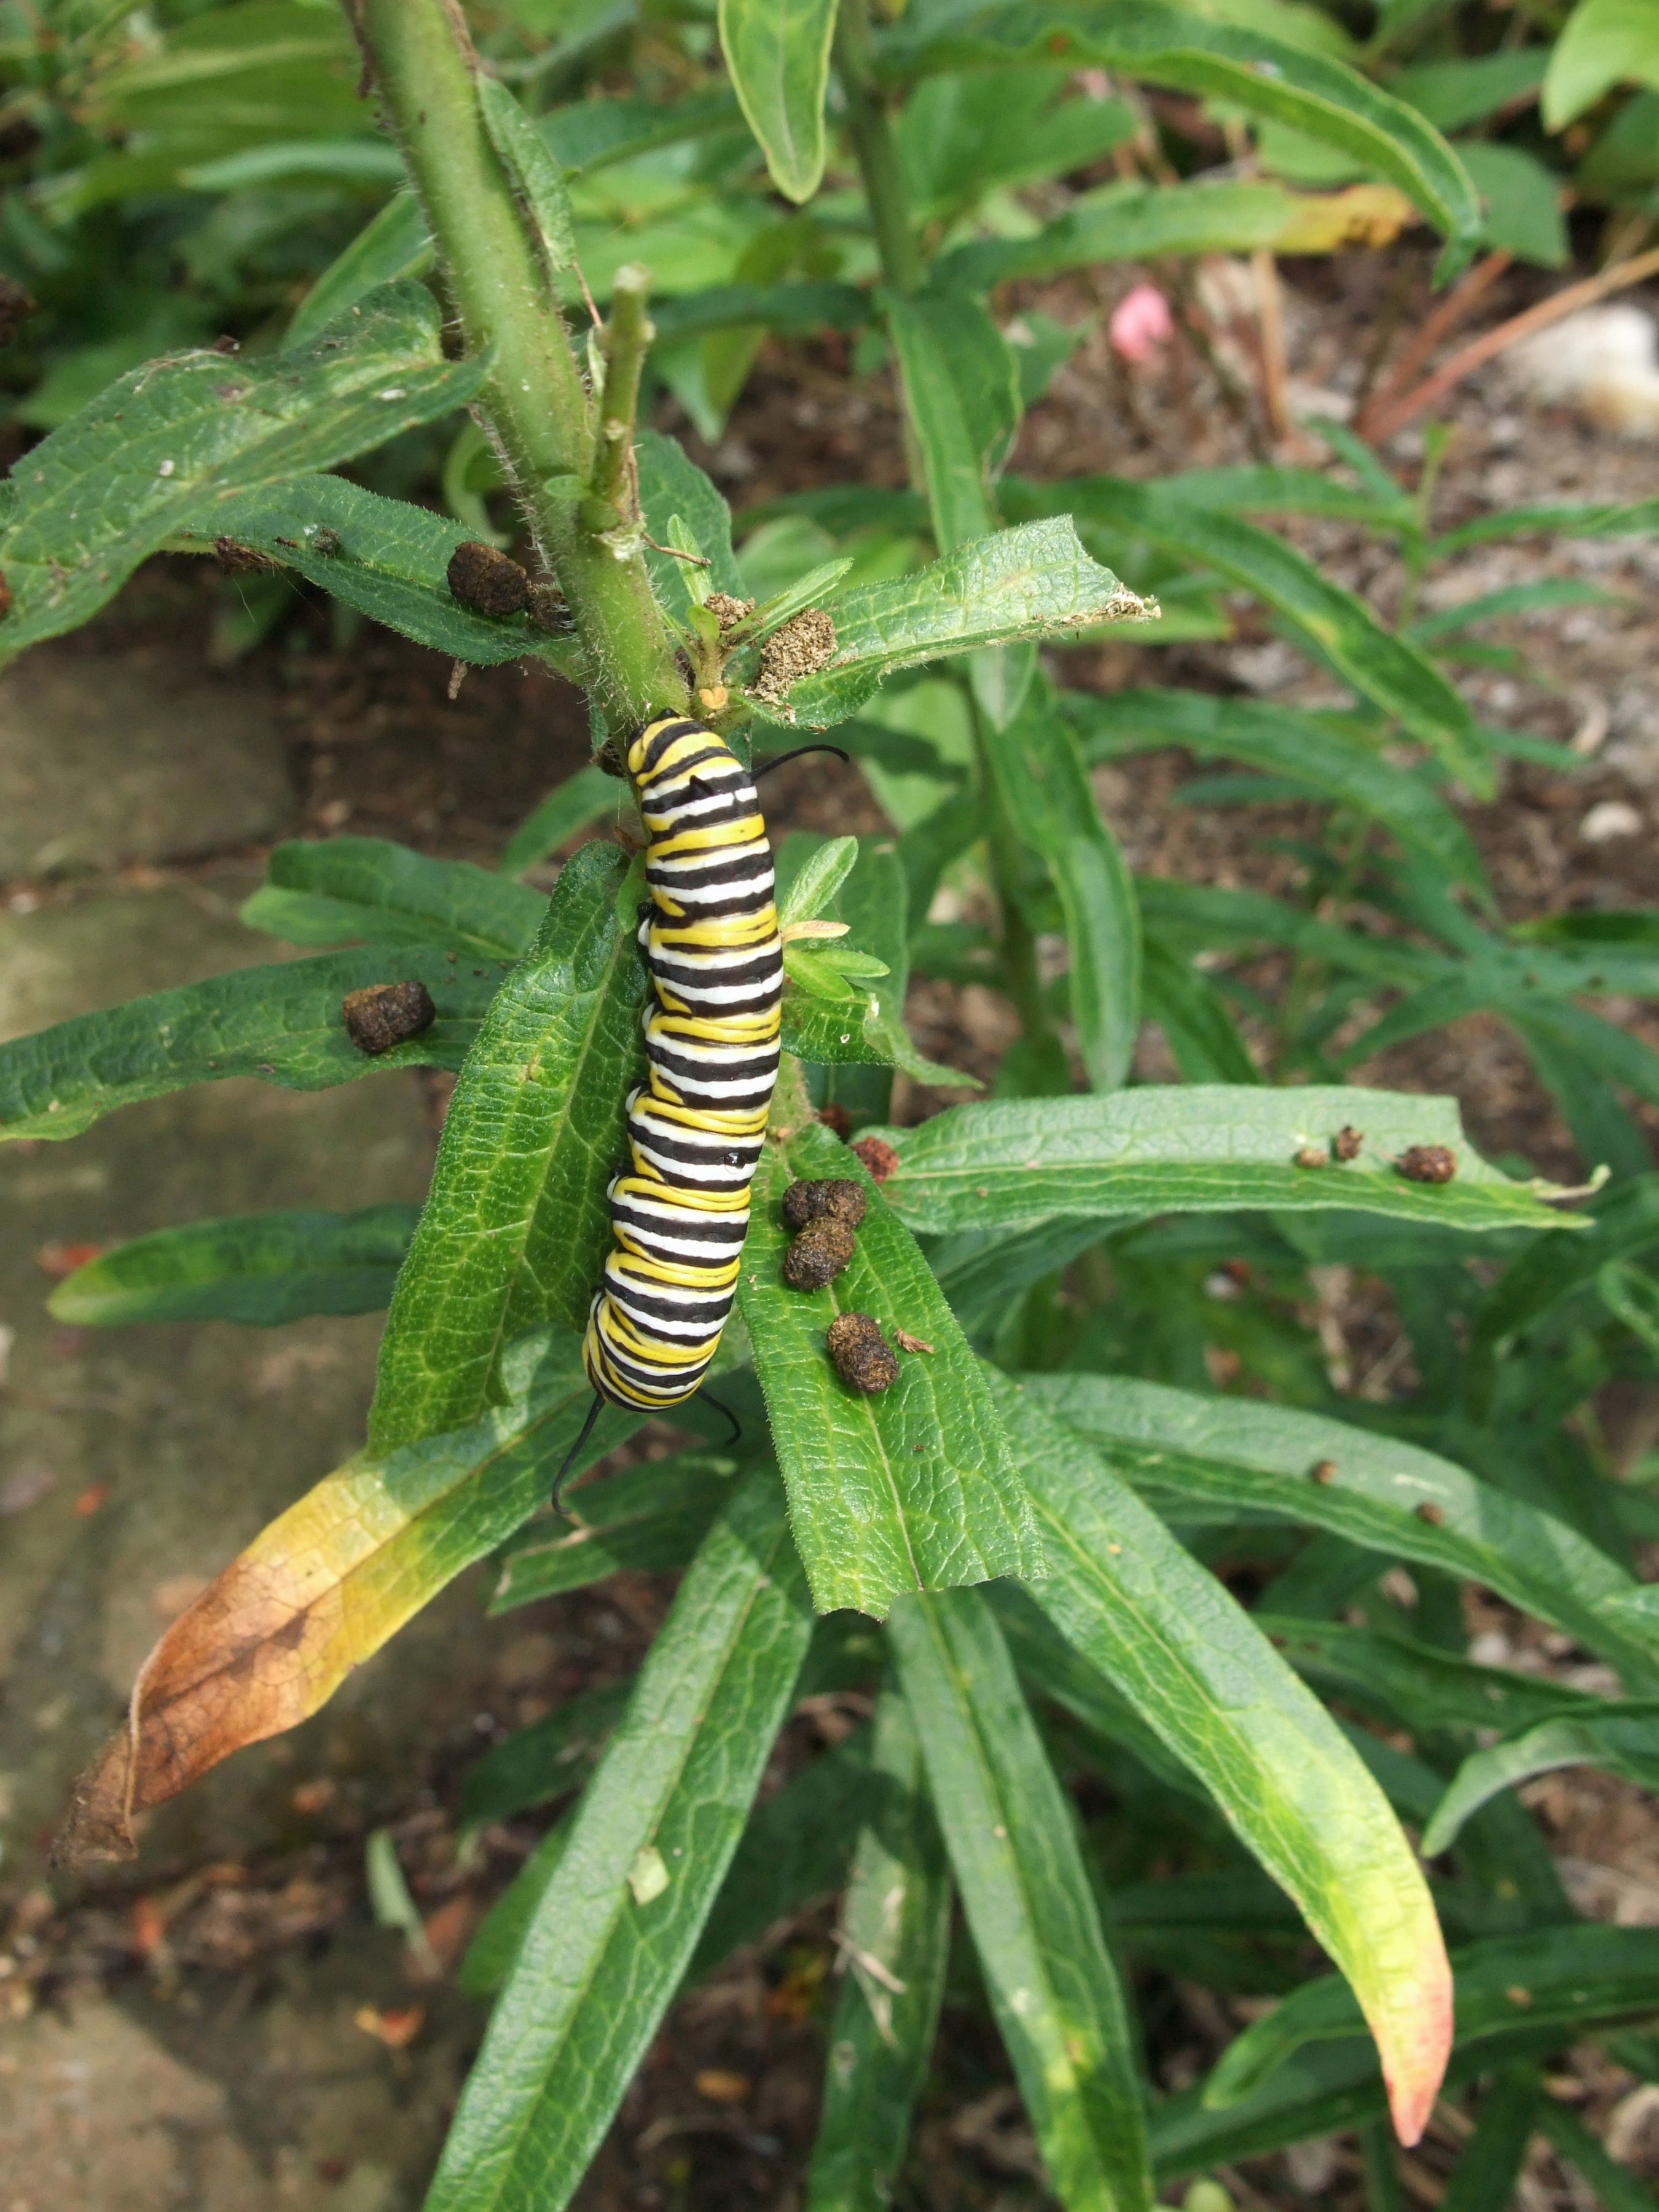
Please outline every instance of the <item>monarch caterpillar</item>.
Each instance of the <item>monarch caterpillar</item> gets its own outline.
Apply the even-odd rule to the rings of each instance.
[[[627,748],[626,768],[647,832],[646,878],[649,897],[638,933],[655,1000],[642,1016],[648,1079],[626,1102],[631,1167],[612,1179],[608,1193],[614,1243],[590,1310],[582,1359],[595,1401],[553,1492],[590,1431],[603,1402],[655,1413],[681,1402],[697,1390],[717,1350],[732,1301],[749,1218],[749,1189],[760,1153],[777,1076],[783,970],[771,854],[753,779],[720,736],[690,718],[663,714],[643,723]]]

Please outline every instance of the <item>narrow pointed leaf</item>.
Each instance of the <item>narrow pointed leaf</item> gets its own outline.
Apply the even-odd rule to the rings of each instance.
[[[799,678],[787,693],[793,720],[817,728],[849,718],[873,695],[885,674],[923,661],[1146,614],[1146,604],[1085,553],[1068,518],[1031,522],[967,543],[926,569],[842,592],[830,606],[836,637],[836,657],[823,672]]]
[[[836,19],[836,0],[720,0],[718,27],[726,64],[745,118],[763,152],[773,182],[787,198],[799,204],[812,197],[822,179],[825,157],[823,109],[828,82],[830,50]]]
[[[1479,198],[1451,148],[1418,112],[1367,82],[1342,64],[1278,40],[1252,27],[1248,30],[1149,0],[1108,0],[1105,5],[1058,0],[1019,0],[1012,6],[969,14],[939,30],[927,17],[908,37],[902,27],[884,48],[884,66],[899,78],[960,67],[1003,67],[1024,58],[1051,66],[1058,56],[1073,67],[1086,63],[1262,114],[1338,148],[1398,185],[1449,238],[1444,269],[1454,274],[1478,245],[1484,223]]]
[[[1492,766],[1475,729],[1468,704],[1423,651],[1387,632],[1364,602],[1324,578],[1309,558],[1272,533],[1226,514],[1204,512],[1192,502],[1164,495],[1159,487],[1097,476],[1050,486],[1003,487],[1004,510],[1017,516],[1066,509],[1085,531],[1091,524],[1147,543],[1200,570],[1218,573],[1235,586],[1249,591],[1306,636],[1311,647],[1361,695],[1398,720],[1477,796],[1491,796]]]
[[[1480,1583],[1601,1652],[1634,1682],[1652,1681],[1659,1669],[1659,1632],[1618,1604],[1641,1587],[1606,1554],[1565,1523],[1428,1451],[1318,1416],[1236,1398],[1207,1397],[1127,1377],[1027,1376],[1025,1392],[1096,1446],[1120,1474],[1154,1498],[1194,1502],[1326,1529],[1386,1557],[1414,1560]]]
[[[1103,1218],[1241,1207],[1357,1209],[1471,1230],[1564,1225],[1529,1185],[1514,1183],[1474,1152],[1462,1134],[1455,1101],[1353,1088],[1189,1085],[1171,1088],[1146,1087],[1109,1096],[1000,1101],[951,1108],[914,1129],[875,1132],[897,1152],[900,1166],[884,1190],[890,1206],[920,1234],[988,1226],[1031,1226],[1060,1216]],[[1437,1187],[1410,1181],[1395,1170],[1394,1159],[1415,1145],[1447,1146],[1458,1161],[1455,1181]],[[1312,1169],[1292,1164],[1300,1150],[1324,1147],[1348,1124],[1358,1126],[1364,1145],[1354,1161]]]
[[[1483,2100],[1476,2130],[1459,2156],[1441,2203],[1444,2212],[1505,2212],[1514,2201],[1514,2192],[1534,2130],[1534,2118],[1544,2095],[1535,2067],[1517,2063],[1500,2074]]]
[[[842,1887],[861,1823],[886,1797],[885,1777],[872,1771],[872,1731],[861,1727],[839,1744],[820,1753],[753,1810],[690,1964],[693,1978],[710,1972],[738,1948],[759,1940],[774,1923]]]
[[[1381,2054],[1399,2133],[1408,2142],[1420,2136],[1445,2067],[1451,1998],[1445,1956],[1432,1905],[1415,1858],[1381,1793],[1328,1715],[1226,1593],[1101,1461],[1044,1415],[1030,1382],[995,1386],[1043,1531],[1050,1578],[1031,1585],[1030,1597],[1212,1793],[1246,1845],[1287,1893],[1358,1994]]]
[[[483,357],[451,363],[442,357],[437,305],[420,285],[397,283],[371,295],[310,345],[243,363],[205,349],[133,369],[31,451],[9,477],[10,497],[0,520],[0,566],[11,592],[11,610],[0,625],[0,653],[9,657],[27,646],[76,627],[108,600],[140,562],[186,523],[210,528],[217,501],[342,461],[465,403],[488,369]]]
[[[732,1461],[708,1454],[685,1454],[646,1463],[574,1491],[565,1499],[563,1514],[527,1526],[507,1549],[489,1611],[498,1614],[547,1595],[587,1585],[618,1570],[659,1571],[682,1566],[693,1556],[714,1517],[731,1492]]]
[[[264,489],[223,495],[179,527],[169,542],[180,550],[206,552],[224,538],[301,574],[343,605],[453,659],[483,666],[534,657],[574,672],[574,636],[537,629],[526,614],[489,618],[455,599],[447,581],[447,565],[457,546],[475,534],[469,526],[402,500],[388,498],[340,477],[311,474]]]
[[[1577,1765],[1615,1775],[1647,1791],[1659,1790],[1659,1702],[1633,1700],[1589,1714],[1565,1714],[1547,1718],[1522,1734],[1470,1755],[1462,1763],[1422,1839],[1424,1856],[1431,1857],[1449,1848],[1466,1821],[1492,1796],[1537,1775]]]
[[[1654,2198],[1650,2189],[1627,2167],[1617,2162],[1578,2116],[1551,2096],[1540,2100],[1535,2113],[1535,2124],[1565,2162],[1583,2179],[1603,2212],[1652,2212]]]
[[[304,346],[376,289],[425,273],[435,252],[422,207],[413,191],[396,192],[313,284],[289,322],[286,343],[289,350]]]
[[[464,1568],[495,1547],[541,1502],[592,1401],[575,1339],[544,1331],[516,1345],[502,1371],[507,1402],[471,1429],[385,1455],[358,1454],[277,1518],[170,1626],[143,1667],[133,1691],[129,1721],[79,1783],[60,1853],[69,1862],[133,1856],[132,1815],[177,1794],[234,1751],[288,1729],[321,1707],[342,1680]],[[615,1449],[639,1424],[637,1418],[607,1410],[584,1450],[583,1465]]]
[[[751,1219],[738,1292],[790,1499],[794,1534],[819,1611],[851,1607],[882,1619],[897,1593],[1042,1571],[1030,1511],[978,1365],[921,1255],[854,1156],[821,1128],[811,1128],[785,1148],[769,1146],[753,1185]],[[859,1176],[869,1200],[851,1265],[824,1289],[809,1293],[787,1287],[781,1271],[790,1236],[781,1218],[781,1195],[790,1180]],[[841,1381],[830,1358],[824,1333],[839,1313],[870,1314],[889,1335],[902,1328],[932,1351],[898,1352],[899,1379],[879,1395],[862,1395]]]
[[[959,1590],[905,1598],[895,1607],[890,1630],[900,1681],[921,1741],[933,1799],[994,2008],[1054,2192],[1071,2212],[1152,2212],[1152,2193],[1135,2038],[1076,1836],[1075,1816],[1048,1762],[994,1616],[980,1594]]]
[[[220,1320],[270,1328],[310,1315],[367,1313],[385,1308],[419,1214],[416,1206],[389,1202],[350,1212],[278,1212],[222,1218],[161,1231],[115,1247],[73,1271],[57,1286],[47,1304],[55,1318],[70,1326],[107,1326],[143,1322]]]
[[[989,491],[990,475],[1005,455],[1018,422],[1020,410],[1014,356],[983,305],[963,293],[948,293],[891,301],[886,324],[901,371],[906,415],[923,461],[935,543],[945,554],[995,529],[997,518]]]
[[[297,945],[337,945],[352,938],[385,945],[419,945],[465,957],[469,962],[515,960],[527,949],[547,908],[544,896],[466,862],[436,860],[386,840],[345,837],[281,843],[270,854],[265,884],[244,905],[240,916],[245,925]]]
[[[458,1816],[460,1829],[466,1832],[550,1802],[582,1786],[625,1708],[634,1687],[632,1677],[582,1691],[538,1720],[510,1734],[470,1768],[462,1789]]]
[[[898,1693],[889,1689],[878,1702],[871,1765],[885,1790],[859,1833],[841,1920],[842,1990],[830,2025],[823,2100],[807,2188],[806,2212],[883,2212],[891,2203],[908,2136],[911,2112],[926,2079],[945,1984],[951,1922],[951,1887],[946,1858],[926,1789],[919,1742],[909,1709]]]
[[[477,2212],[534,2203],[541,2212],[556,2212],[569,2201],[672,1996],[730,1862],[808,1646],[812,1621],[775,1479],[764,1470],[749,1478],[710,1531],[640,1673],[629,1705],[570,1824],[567,1842],[495,2011],[428,2199],[428,2212]]]
[[[497,995],[451,1102],[428,1201],[394,1297],[381,1351],[369,1436],[379,1449],[477,1420],[489,1402],[501,1349],[516,1335],[548,1320],[582,1328],[611,1238],[605,1192],[624,1153],[624,1098],[642,1058],[638,1015],[647,987],[631,926],[641,876],[613,847],[586,846],[562,872],[536,942]]]
[[[1653,2014],[1659,1965],[1659,1931],[1578,1922],[1462,1946],[1452,1956],[1455,2000],[1455,2045],[1461,2053],[1480,2047],[1488,2061],[1553,2028],[1567,2042],[1603,2023]],[[1226,2051],[1204,2085],[1204,2103],[1220,2110],[1264,2086],[1280,2065],[1309,2045],[1356,2035],[1360,2018],[1352,1994],[1337,1977],[1328,1976],[1304,1984],[1267,2015],[1252,2024]]]
[[[1405,1636],[1268,1612],[1255,1613],[1255,1623],[1298,1674],[1323,1690],[1401,1723],[1415,1735],[1451,1729],[1511,1731],[1553,1717],[1596,1716],[1626,1711],[1547,1676],[1525,1675],[1511,1668],[1481,1666]]]
[[[593,824],[614,817],[626,799],[626,786],[596,765],[589,763],[555,787],[515,830],[502,852],[498,868],[504,876],[519,876],[549,856],[562,843]]]
[[[573,267],[576,256],[574,217],[563,171],[545,139],[502,80],[482,71],[476,79],[479,107],[489,138],[521,198],[550,273],[556,274]]]
[[[1134,888],[1119,846],[1100,814],[1073,734],[1041,696],[1032,697],[1010,726],[986,732],[986,750],[1005,810],[1024,841],[1044,860],[1060,896],[1070,956],[1070,1010],[1089,1079],[1097,1091],[1115,1091],[1127,1080],[1140,1025],[1140,927]]]
[[[121,1106],[231,1077],[254,1077],[290,1091],[319,1090],[386,1070],[410,1066],[459,1067],[503,975],[503,963],[490,962],[481,977],[433,950],[369,948],[239,970],[73,1019],[0,1045],[0,1139],[69,1139]],[[352,1042],[341,1011],[343,998],[361,988],[410,981],[423,982],[438,1009],[435,1022],[409,1041],[371,1057]]]
[[[1028,238],[972,240],[941,257],[935,281],[982,292],[1011,278],[1048,276],[1107,261],[1269,249],[1309,204],[1277,184],[1264,182],[1181,182],[1152,185],[1127,180],[1087,192],[1060,216]]]
[[[1454,879],[1484,891],[1485,872],[1473,841],[1460,818],[1431,787],[1384,760],[1375,746],[1342,726],[1340,718],[1276,704],[1172,690],[1133,689],[1106,696],[1066,694],[1062,707],[1082,738],[1085,757],[1093,763],[1152,747],[1179,744],[1202,757],[1213,755],[1243,762],[1268,773],[1291,775],[1336,801],[1373,817],[1404,844],[1428,855]]]

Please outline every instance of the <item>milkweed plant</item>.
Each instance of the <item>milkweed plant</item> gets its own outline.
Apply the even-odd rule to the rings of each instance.
[[[149,554],[231,547],[465,665],[536,660],[586,694],[593,757],[527,817],[492,871],[353,836],[279,844],[245,920],[311,951],[75,1019],[0,1047],[0,1138],[67,1140],[125,1103],[237,1075],[305,1092],[421,1066],[458,1077],[423,1206],[189,1224],[112,1249],[59,1285],[53,1310],[80,1322],[227,1314],[254,1322],[390,1301],[364,1447],[288,1510],[167,1628],[68,1817],[65,1858],[131,1856],[133,1820],[234,1750],[301,1720],[456,1573],[493,1554],[499,1612],[634,1567],[679,1572],[667,1618],[626,1689],[586,1692],[488,1752],[465,1784],[464,1825],[564,1806],[479,1930],[460,1972],[490,2017],[427,2202],[432,2212],[555,2212],[572,2198],[676,1995],[814,1896],[842,1897],[809,2212],[898,2203],[958,1926],[1059,2202],[1073,2212],[1150,2212],[1158,2188],[1349,2127],[1378,2212],[1443,2094],[1467,2107],[1459,2203],[1500,2206],[1536,2132],[1612,2207],[1649,2199],[1544,2080],[1550,2056],[1589,2036],[1658,2081],[1659,1931],[1598,1925],[1575,1911],[1515,1785],[1564,1762],[1659,1782],[1659,1613],[1633,1569],[1659,1512],[1584,1413],[1608,1380],[1659,1380],[1659,1182],[1633,1103],[1659,1104],[1659,1060],[1592,1002],[1659,994],[1659,927],[1651,913],[1571,913],[1505,929],[1449,788],[1490,797],[1506,756],[1571,757],[1477,722],[1451,674],[1482,614],[1392,625],[1255,517],[1338,516],[1376,532],[1416,579],[1483,538],[1650,531],[1647,508],[1564,508],[1434,531],[1432,464],[1407,489],[1351,431],[1324,425],[1330,464],[1031,481],[1004,468],[1023,414],[1082,334],[1035,313],[999,319],[1008,283],[1128,258],[1334,249],[1351,214],[1236,162],[1219,177],[1146,173],[1147,88],[1212,103],[1235,139],[1294,133],[1440,236],[1442,283],[1488,237],[1468,170],[1425,112],[1291,27],[1311,10],[1186,12],[1161,0],[917,0],[890,21],[859,0],[732,0],[652,26],[684,59],[675,88],[616,94],[617,46],[572,32],[544,64],[471,42],[457,0],[356,0],[304,26],[361,75],[404,179],[272,337],[144,363],[58,422],[14,468],[0,512],[5,655],[83,623]],[[740,516],[644,408],[666,390],[716,438],[765,334],[837,334],[900,394],[909,489],[840,484]],[[1236,764],[1326,812],[1295,897],[1131,876],[1090,771],[1170,744]],[[1477,1008],[1508,1024],[1570,1126],[1586,1172],[1567,1192],[1474,1151],[1451,1100],[1349,1085],[1361,1060]],[[1045,644],[1222,635],[1242,593],[1342,688],[1340,709],[1279,708],[1173,688],[1067,690]],[[1020,1018],[992,1091],[903,1126],[892,1083],[974,1089],[904,1029],[910,979],[989,984]],[[1337,1263],[1386,1285],[1412,1352],[1413,1387],[1364,1399],[1333,1383],[1307,1321],[1310,1270]],[[876,838],[768,836],[768,762],[820,742],[856,762],[893,825]],[[1273,2002],[1190,2087],[1150,2075],[1143,2017],[1172,1976]],[[1619,1697],[1472,1662],[1459,1589],[1474,1583],[1614,1669]],[[448,424],[453,519],[339,472],[406,431]],[[871,1717],[757,1802],[777,1735],[804,1696],[865,1688]],[[714,282],[627,205],[642,177],[738,240]],[[271,33],[259,8],[195,15],[176,47]],[[520,569],[489,534],[490,486],[510,495],[535,553]],[[1179,1081],[1134,1079],[1143,1024],[1159,1031]],[[583,833],[547,897],[521,878]],[[1053,196],[1115,152],[1114,182]],[[612,1458],[656,1418],[658,1457]]]

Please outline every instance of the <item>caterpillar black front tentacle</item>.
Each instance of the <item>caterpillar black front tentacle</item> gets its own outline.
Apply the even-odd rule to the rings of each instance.
[[[665,714],[647,722],[630,742],[626,765],[648,837],[640,942],[656,1000],[643,1019],[648,1079],[627,1102],[630,1167],[612,1182],[608,1196],[615,1243],[592,1308],[582,1352],[586,1375],[602,1400],[635,1410],[660,1411],[692,1395],[709,1368],[731,1309],[749,1217],[749,1188],[760,1154],[778,1070],[782,964],[770,850],[752,779],[720,738],[693,720]]]

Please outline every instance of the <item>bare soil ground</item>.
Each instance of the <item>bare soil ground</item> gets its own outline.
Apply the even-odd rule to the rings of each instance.
[[[161,2081],[154,2096],[210,2142],[171,2199],[212,2212],[232,2203],[386,2212],[415,2201],[482,2018],[443,1981],[422,1980],[392,1937],[371,1928],[362,1870],[363,1813],[322,1782],[302,1780],[304,1827],[259,1850],[147,1862],[72,1892],[1,1883],[0,2018],[67,2035],[40,2063],[74,2069],[77,2020],[95,2041],[109,2002],[225,2100],[210,2113]],[[1516,617],[1484,635],[1523,650],[1536,680],[1475,671],[1468,687],[1481,719],[1587,747],[1571,777],[1510,763],[1493,803],[1464,809],[1508,916],[1658,901],[1659,708],[1654,542],[1527,540],[1474,552],[1428,586],[1430,607],[1540,575],[1588,574],[1620,602]],[[311,607],[222,679],[227,715],[252,691],[276,702],[307,833],[380,835],[484,863],[548,786],[586,757],[586,714],[574,695],[537,669],[473,672],[453,702],[436,658],[369,628],[343,641]],[[827,1902],[781,1929],[677,2006],[647,2059],[579,2201],[588,2212],[797,2206],[812,2133],[835,1956]],[[476,1728],[436,1732],[393,1820],[404,1865],[446,1963],[535,1843],[539,1818],[489,1831],[475,1856],[456,1855],[456,1793],[471,1750],[638,1661],[672,1593],[667,1577],[617,1577],[600,1589],[531,1608],[478,1679]],[[1107,348],[1102,324],[1027,421],[1013,465],[1038,476],[1097,468],[1135,475],[1251,459],[1249,444],[1195,357],[1132,377]],[[690,447],[739,506],[811,483],[903,480],[896,410],[883,379],[849,392],[837,348],[771,346],[720,447]],[[1045,2203],[1032,2142],[962,1954],[901,2200],[915,2212],[1006,2212]],[[1449,410],[1456,433],[1436,498],[1442,526],[1502,506],[1659,494],[1659,446],[1630,446],[1517,396],[1498,370],[1465,386]],[[1102,797],[1137,869],[1192,880],[1294,891],[1299,864],[1282,849],[1316,819],[1298,805],[1207,808],[1172,804],[1194,763],[1172,751],[1099,774]],[[1573,1174],[1572,1142],[1506,1033],[1478,1017],[1377,1060],[1362,1080],[1455,1094],[1482,1149]],[[1625,1924],[1659,1924],[1659,1817],[1641,1792],[1571,1772],[1528,1795],[1583,1909]],[[1309,703],[1327,698],[1322,675],[1245,614],[1226,643],[1097,647],[1056,656],[1065,681],[1105,689],[1161,681]],[[1291,369],[1303,394],[1351,392],[1389,287],[1392,260],[1362,256],[1288,272]],[[168,633],[193,666],[226,586],[207,569],[157,562],[77,650],[107,653],[113,674],[136,640]],[[1554,2083],[1643,2174],[1659,2179],[1659,2094],[1589,2051],[1565,2055]],[[1167,2087],[1195,2079],[1249,2010],[1158,1976],[1140,1986],[1153,2062]],[[1242,2207],[1359,2206],[1358,2153],[1347,2136],[1224,2175]],[[819,760],[784,769],[768,791],[774,826],[875,830],[882,819],[855,773]],[[993,996],[924,985],[910,1009],[925,1049],[982,1073],[994,1064],[1007,1024]],[[1391,611],[1403,580],[1383,548],[1347,526],[1318,523],[1291,532],[1335,577]],[[1484,1658],[1564,1672],[1583,1662],[1501,1607],[1479,1619]],[[1401,2172],[1410,2201],[1432,2207],[1470,2122],[1446,2107]],[[1539,2146],[1517,2200],[1529,2212],[1589,2203]],[[1030,297],[1067,319],[1109,307],[1133,271]],[[49,2166],[25,2165],[0,2192],[8,2212],[46,2212]],[[767,1787],[813,1747],[815,1722],[796,1723]],[[37,904],[85,896],[71,878],[13,890]],[[1599,839],[1585,828],[1612,801],[1638,826]],[[1518,276],[1488,302],[1493,319],[1539,289]],[[1410,481],[1421,441],[1407,432],[1387,456]],[[349,2026],[307,2041],[329,2003]],[[903,1111],[915,1118],[939,1102],[912,1090]],[[1653,1035],[1645,1011],[1613,1010]],[[1374,1327],[1357,1294],[1352,1328]],[[168,872],[186,883],[215,860]]]

